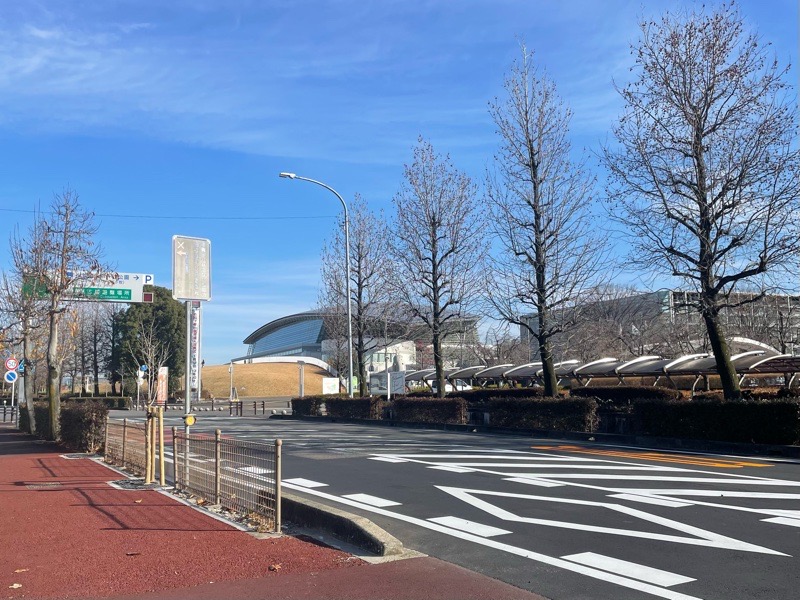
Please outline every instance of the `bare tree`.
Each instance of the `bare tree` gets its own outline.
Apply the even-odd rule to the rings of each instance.
[[[47,295],[47,310],[49,335],[47,349],[48,382],[47,386],[52,439],[59,439],[60,392],[62,357],[58,351],[59,333],[59,324],[69,298],[70,290],[106,273],[110,270],[100,263],[101,250],[94,240],[97,228],[93,220],[93,213],[85,211],[80,205],[77,193],[70,189],[65,189],[62,193],[55,196],[48,216],[42,228],[44,249],[43,248],[42,270],[36,274],[37,285],[44,285]]]
[[[611,212],[628,228],[635,249],[631,259],[642,268],[677,278],[698,292],[695,307],[706,329],[726,399],[738,399],[741,395],[720,316],[722,310],[753,299],[734,295],[737,285],[749,281],[765,294],[779,275],[796,260],[800,244],[797,228],[800,188],[796,110],[784,69],[768,53],[768,47],[755,34],[747,33],[735,3],[729,3],[707,14],[705,10],[667,14],[659,21],[642,22],[639,45],[632,47],[638,75],[633,82],[619,90],[627,106],[614,132],[618,145],[605,148],[602,156],[610,174],[608,193]]]
[[[24,366],[23,386],[30,433],[35,434],[37,430],[33,401],[35,389],[36,367],[42,360],[41,332],[47,319],[46,289],[39,284],[39,274],[44,272],[46,249],[45,243],[47,230],[45,222],[38,213],[24,238],[16,228],[10,240],[10,252],[12,264],[11,274],[3,274],[0,305],[7,318],[3,333],[4,340],[12,344],[20,343],[22,348],[22,358]]]
[[[161,337],[156,326],[155,318],[146,322],[141,320],[137,324],[137,330],[126,340],[127,352],[135,365],[147,365],[147,370],[142,374],[147,386],[145,402],[152,407],[156,398],[159,368],[167,365],[172,354],[169,340]]]
[[[573,163],[568,137],[571,112],[558,97],[554,83],[535,67],[532,55],[522,45],[522,57],[513,66],[505,81],[506,99],[490,102],[490,111],[500,136],[501,146],[495,161],[495,174],[487,179],[487,194],[493,214],[493,226],[502,248],[493,265],[494,282],[488,288],[490,302],[503,319],[527,329],[536,341],[542,365],[545,394],[551,396],[558,393],[551,338],[580,322],[580,307],[603,274],[607,258],[605,238],[597,233],[596,221],[591,212],[594,180],[585,170],[583,162]]]
[[[439,396],[445,395],[444,367],[442,344],[448,322],[458,319],[466,313],[481,293],[480,265],[484,258],[487,246],[484,235],[482,214],[476,204],[476,189],[469,177],[452,166],[449,157],[438,156],[430,144],[421,138],[414,152],[413,164],[405,166],[405,183],[393,199],[395,207],[394,234],[390,239],[390,251],[396,270],[394,293],[410,315],[422,322],[431,335]]]
[[[349,232],[350,248],[350,280],[352,315],[353,347],[359,384],[359,394],[363,397],[369,395],[369,384],[367,370],[367,356],[382,342],[380,330],[388,305],[389,294],[386,281],[390,266],[385,247],[388,233],[384,215],[372,212],[360,195],[356,194],[349,211],[350,228]],[[346,330],[346,293],[344,281],[344,243],[342,228],[338,227],[328,244],[324,247],[322,259],[322,284],[320,306],[326,312],[325,323],[329,334],[344,334]],[[346,335],[344,341],[346,351]]]

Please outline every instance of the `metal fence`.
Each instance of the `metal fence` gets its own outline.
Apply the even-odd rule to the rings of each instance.
[[[108,419],[106,426],[105,461],[126,468],[138,475],[145,474],[147,459],[145,437],[145,423],[132,422],[127,419],[121,420],[114,420]]]
[[[214,435],[193,434],[187,435],[173,427],[173,445],[176,488],[201,497],[210,502],[240,513],[256,514],[260,516],[265,529],[279,532],[281,525],[280,490],[281,468],[281,440],[276,440],[273,444],[247,441],[223,437],[218,429]]]

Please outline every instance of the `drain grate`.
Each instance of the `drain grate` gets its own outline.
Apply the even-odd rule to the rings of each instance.
[[[119,490],[134,490],[138,491],[150,489],[160,489],[160,485],[156,483],[144,484],[144,479],[138,478],[140,479],[129,479],[106,482],[112,487]]]
[[[41,483],[36,483],[26,484],[26,488],[32,490],[58,489],[63,487],[62,483],[58,482],[43,482]]]

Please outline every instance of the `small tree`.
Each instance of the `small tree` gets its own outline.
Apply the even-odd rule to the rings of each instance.
[[[421,321],[431,337],[438,384],[438,393],[442,398],[445,393],[444,368],[442,344],[448,322],[464,315],[482,292],[480,270],[487,248],[482,225],[482,214],[477,205],[475,187],[468,176],[452,167],[449,157],[438,156],[429,143],[420,138],[414,153],[414,162],[405,166],[405,183],[394,199],[395,210],[394,231],[389,248],[396,270],[394,294],[410,315]]]
[[[353,347],[359,384],[359,394],[363,397],[369,395],[369,384],[367,370],[367,357],[380,343],[378,324],[382,322],[388,306],[389,294],[387,283],[389,267],[385,246],[388,233],[383,215],[372,213],[361,196],[357,194],[349,210],[350,268],[350,280],[352,315]],[[340,226],[324,249],[322,261],[322,288],[320,305],[325,313],[326,330],[334,344],[344,336],[345,354],[347,325],[346,296],[344,281],[344,237]]]
[[[797,217],[800,206],[800,157],[798,153],[796,109],[784,69],[768,53],[768,47],[754,34],[747,34],[734,2],[706,14],[705,10],[667,14],[659,21],[642,22],[640,43],[632,48],[638,76],[620,91],[627,107],[614,132],[618,145],[604,149],[603,160],[609,171],[608,199],[611,214],[628,228],[634,248],[631,261],[646,270],[679,279],[697,292],[695,307],[705,327],[726,399],[737,399],[741,395],[720,313],[730,307],[757,300],[779,281],[778,275],[791,273],[785,281],[792,280],[800,243]],[[743,296],[734,294],[736,288],[747,282],[761,293]]]
[[[506,98],[489,104],[502,143],[496,161],[496,174],[488,178],[487,193],[493,216],[492,225],[503,248],[494,261],[492,285],[488,286],[490,302],[503,319],[527,329],[537,343],[542,366],[545,395],[552,396],[558,392],[551,339],[580,321],[582,304],[606,273],[606,238],[600,235],[591,211],[594,179],[585,171],[583,164],[573,162],[568,136],[571,111],[563,106],[553,82],[535,68],[531,55],[523,45],[521,59],[515,64],[505,82]]]

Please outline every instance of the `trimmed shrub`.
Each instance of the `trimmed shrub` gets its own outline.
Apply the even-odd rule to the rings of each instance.
[[[87,397],[72,396],[62,398],[61,407],[79,405],[85,403],[102,403],[107,409],[112,410],[116,409],[127,410],[131,409],[131,398],[126,396],[107,396]]]
[[[464,398],[469,403],[480,403],[487,402],[494,399],[513,398],[523,398],[527,399],[534,398],[544,398],[544,388],[538,387],[536,388],[474,388],[471,390],[466,390],[458,393],[459,396]]]
[[[303,416],[319,416],[321,411],[321,404],[334,397],[318,396],[306,396],[302,398],[292,398],[291,402],[292,412],[294,415]]]
[[[337,398],[326,399],[325,403],[328,416],[336,418],[355,419],[379,419],[382,417],[384,402],[383,398]]]
[[[601,403],[623,404],[639,401],[669,401],[681,398],[680,392],[674,389],[644,386],[600,386],[596,387],[583,387],[570,389],[570,397],[595,398]]]
[[[108,411],[106,403],[97,401],[77,403],[66,403],[61,407],[60,416],[61,440],[67,447],[76,451],[85,452],[94,452],[101,448],[103,443],[105,430],[105,422]]]
[[[510,398],[512,399],[496,398],[489,401],[488,406],[492,426],[512,428],[531,429],[541,429],[559,431],[574,431],[589,432],[594,431],[597,423],[597,402],[591,398],[576,398],[572,399],[552,398]]]
[[[633,407],[637,434],[746,443],[789,445],[800,443],[800,399],[789,399],[728,402],[710,399],[698,402],[640,402]]]
[[[34,416],[36,423],[36,435],[37,437],[46,439],[50,437],[50,426],[49,403],[46,401],[34,401]],[[23,408],[19,414],[19,429],[27,433],[31,433],[27,410]]]
[[[462,398],[429,399],[423,398],[411,398],[406,397],[392,400],[393,420],[404,422],[457,424],[466,424],[467,418],[466,401]]]

